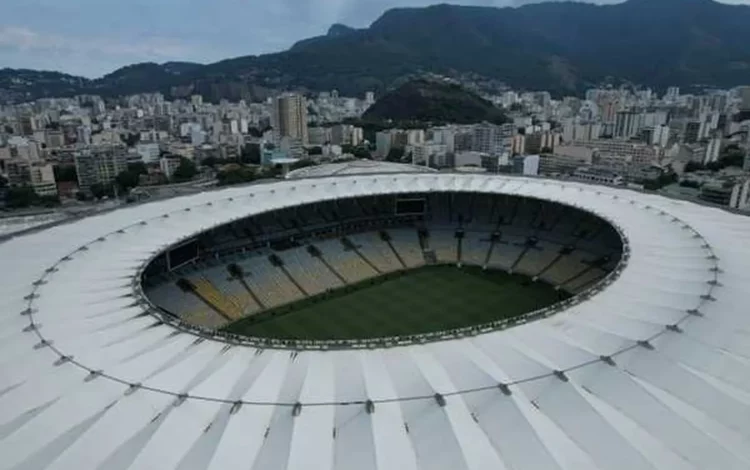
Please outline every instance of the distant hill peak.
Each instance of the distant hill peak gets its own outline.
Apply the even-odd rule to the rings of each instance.
[[[670,5],[679,6],[701,4],[715,4],[720,3],[713,0],[626,0],[623,4],[636,5],[646,5],[650,6],[657,5]]]
[[[331,26],[328,31],[327,34],[328,37],[337,37],[347,35],[353,33],[357,31],[356,29],[339,23],[336,23]]]
[[[415,79],[404,84],[381,97],[363,116],[363,120],[376,121],[388,121],[399,123],[429,122],[434,123],[456,123],[469,124],[487,121],[497,123],[507,122],[503,112],[498,108],[478,95],[456,84],[446,83],[423,79]]]

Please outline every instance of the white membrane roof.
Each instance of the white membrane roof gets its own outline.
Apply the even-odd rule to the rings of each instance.
[[[9,235],[46,224],[56,222],[66,218],[68,215],[58,212],[56,213],[50,213],[35,215],[31,215],[7,217],[0,218],[0,237],[7,235]]]
[[[630,191],[547,180],[437,173],[433,174],[378,174],[297,180],[204,193],[117,210],[12,239],[0,245],[0,469],[98,469],[405,470],[592,470],[597,469],[738,470],[750,467],[750,218],[703,206]],[[423,191],[474,191],[529,196],[574,205],[611,220],[628,239],[630,255],[619,277],[583,302],[549,318],[477,336],[385,349],[298,351],[235,346],[176,330],[143,311],[133,295],[134,276],[147,259],[186,236],[253,213],[317,200],[373,194]]]
[[[414,165],[383,161],[376,161],[364,159],[359,159],[350,161],[312,166],[306,167],[289,172],[286,177],[288,179],[295,179],[317,177],[369,174],[402,173],[432,173],[437,171],[426,166]]]

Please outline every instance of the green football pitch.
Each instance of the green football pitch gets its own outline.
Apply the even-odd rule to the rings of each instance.
[[[521,315],[557,302],[565,295],[544,283],[530,281],[526,276],[512,275],[499,271],[484,271],[478,267],[429,266],[413,270],[391,274],[261,313],[238,321],[225,327],[225,331],[248,336],[287,339],[327,340],[334,339],[358,339],[417,334],[476,325]]]

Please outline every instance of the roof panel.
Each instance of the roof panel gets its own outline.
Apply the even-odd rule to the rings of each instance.
[[[750,231],[750,219],[708,207],[625,190],[557,181],[489,175],[368,173],[346,176],[308,178],[213,191],[102,213],[0,243],[0,368],[0,444],[4,458],[0,469],[17,462],[36,468],[100,468],[110,470],[153,466],[186,470],[235,468],[302,468],[314,461],[316,468],[417,469],[507,467],[516,470],[544,468],[615,468],[640,456],[657,469],[747,468],[750,347],[747,341],[750,319],[745,313],[750,249],[736,242]],[[133,306],[131,280],[144,261],[171,244],[216,225],[274,208],[336,197],[402,192],[470,190],[529,196],[572,204],[610,220],[628,237],[629,254],[618,279],[566,311],[521,327],[438,343],[359,351],[298,352],[223,345],[160,325]],[[124,394],[129,382],[163,389],[163,394],[135,388]],[[181,392],[220,401],[200,402],[188,397],[176,407]],[[61,363],[59,354],[74,356],[75,362]],[[504,390],[496,386],[499,382],[518,383]],[[610,366],[597,358],[613,355]],[[666,330],[676,323],[682,333]],[[295,417],[294,402],[303,404]],[[24,332],[32,321],[38,329]],[[343,407],[332,402],[357,402]],[[19,315],[30,306],[32,315]],[[100,369],[107,375],[88,374]]]

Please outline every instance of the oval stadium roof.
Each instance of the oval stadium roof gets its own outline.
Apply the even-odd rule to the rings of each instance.
[[[294,179],[314,177],[356,175],[360,174],[389,173],[431,173],[437,171],[428,167],[406,164],[382,161],[376,161],[363,159],[344,162],[324,164],[323,165],[307,167],[292,171],[288,173],[287,179]]]
[[[585,469],[743,470],[750,468],[750,321],[747,305],[750,282],[750,219],[712,208],[619,189],[536,179],[435,173],[431,174],[376,174],[288,181],[208,192],[126,208],[11,239],[0,246],[0,469],[134,469],[370,470]],[[341,197],[424,191],[472,191],[509,194],[558,201],[593,212],[614,223],[627,238],[625,267],[614,281],[564,312],[514,328],[419,345],[381,349],[294,351],[234,346],[176,329],[149,315],[137,294],[136,274],[151,257],[182,238],[230,220],[287,205]]]

